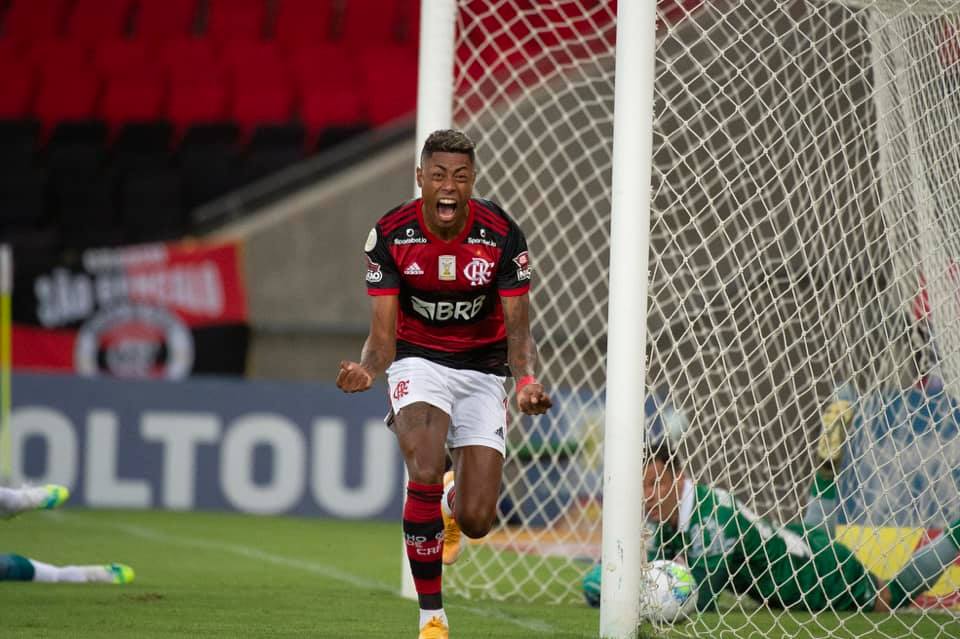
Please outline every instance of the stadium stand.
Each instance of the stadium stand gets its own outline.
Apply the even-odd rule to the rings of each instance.
[[[37,245],[54,241],[68,247],[169,238],[189,232],[189,210],[377,126],[411,114],[415,104],[418,0],[0,0],[0,72],[5,86],[0,95],[0,166],[9,167],[0,186],[0,233],[20,235]]]

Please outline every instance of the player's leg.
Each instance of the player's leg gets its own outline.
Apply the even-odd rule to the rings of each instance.
[[[848,428],[853,420],[853,408],[848,400],[839,399],[829,404],[821,417],[822,429],[815,455],[818,465],[810,490],[810,496],[804,513],[803,524],[809,528],[823,528],[832,536],[834,532],[837,506],[839,502],[835,480],[838,469],[842,461]]]
[[[448,443],[453,455],[455,484],[449,485],[444,504],[454,515],[454,520],[464,534],[472,538],[480,538],[487,534],[495,521],[501,481],[505,448],[506,416],[506,396],[502,377],[473,371],[454,371],[451,378],[456,399]],[[459,554],[460,544],[453,549],[445,538],[445,561],[450,564]]]
[[[10,518],[26,511],[57,508],[69,499],[69,490],[63,486],[50,484],[45,486],[20,488],[16,489],[0,487],[0,518]]]
[[[101,583],[124,584],[133,582],[135,574],[131,567],[116,563],[105,565],[65,566],[60,567],[48,564],[16,554],[0,554],[0,581],[29,581],[53,583]]]
[[[951,524],[943,534],[930,543],[915,551],[904,567],[881,590],[876,603],[876,610],[894,610],[908,604],[916,597],[932,587],[947,568],[954,563],[960,554],[960,518]]]
[[[397,436],[409,477],[403,513],[403,530],[407,555],[419,601],[421,637],[446,637],[447,620],[442,603],[442,549],[444,528],[440,504],[443,491],[442,479],[446,462],[446,440],[450,422],[451,399],[440,374],[431,363],[414,357],[396,361],[387,372],[394,418],[392,427]]]

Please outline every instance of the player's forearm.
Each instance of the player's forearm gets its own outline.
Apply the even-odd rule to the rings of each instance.
[[[383,373],[391,364],[395,356],[395,341],[377,339],[370,335],[365,342],[362,351],[360,364],[365,368],[375,377]]]
[[[508,336],[508,364],[514,378],[518,379],[528,376],[536,376],[536,371],[538,360],[538,354],[536,345],[532,337],[528,334],[511,338]]]

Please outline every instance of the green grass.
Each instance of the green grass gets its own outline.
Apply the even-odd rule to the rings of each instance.
[[[139,638],[200,637],[204,639],[250,637],[302,637],[412,639],[416,636],[416,604],[396,595],[400,566],[398,525],[219,514],[66,510],[62,512],[29,514],[0,525],[0,552],[14,552],[56,564],[122,561],[137,569],[137,581],[129,586],[0,583],[0,636],[5,638]],[[746,615],[742,613],[709,614],[669,631],[667,637],[701,636],[722,639],[782,637],[833,637],[852,638],[960,636],[960,621],[948,616],[884,615],[857,616],[781,614],[759,611]],[[598,612],[583,605],[564,606],[507,604],[447,597],[446,604],[454,639],[550,637],[560,639],[596,638],[598,633]]]

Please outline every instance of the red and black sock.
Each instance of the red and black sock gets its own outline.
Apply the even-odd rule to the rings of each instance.
[[[403,528],[405,539],[405,546],[421,609],[430,610],[442,608],[441,584],[443,536],[444,529],[440,504],[443,491],[442,484],[428,485],[411,482],[407,486],[407,498],[403,513]]]

